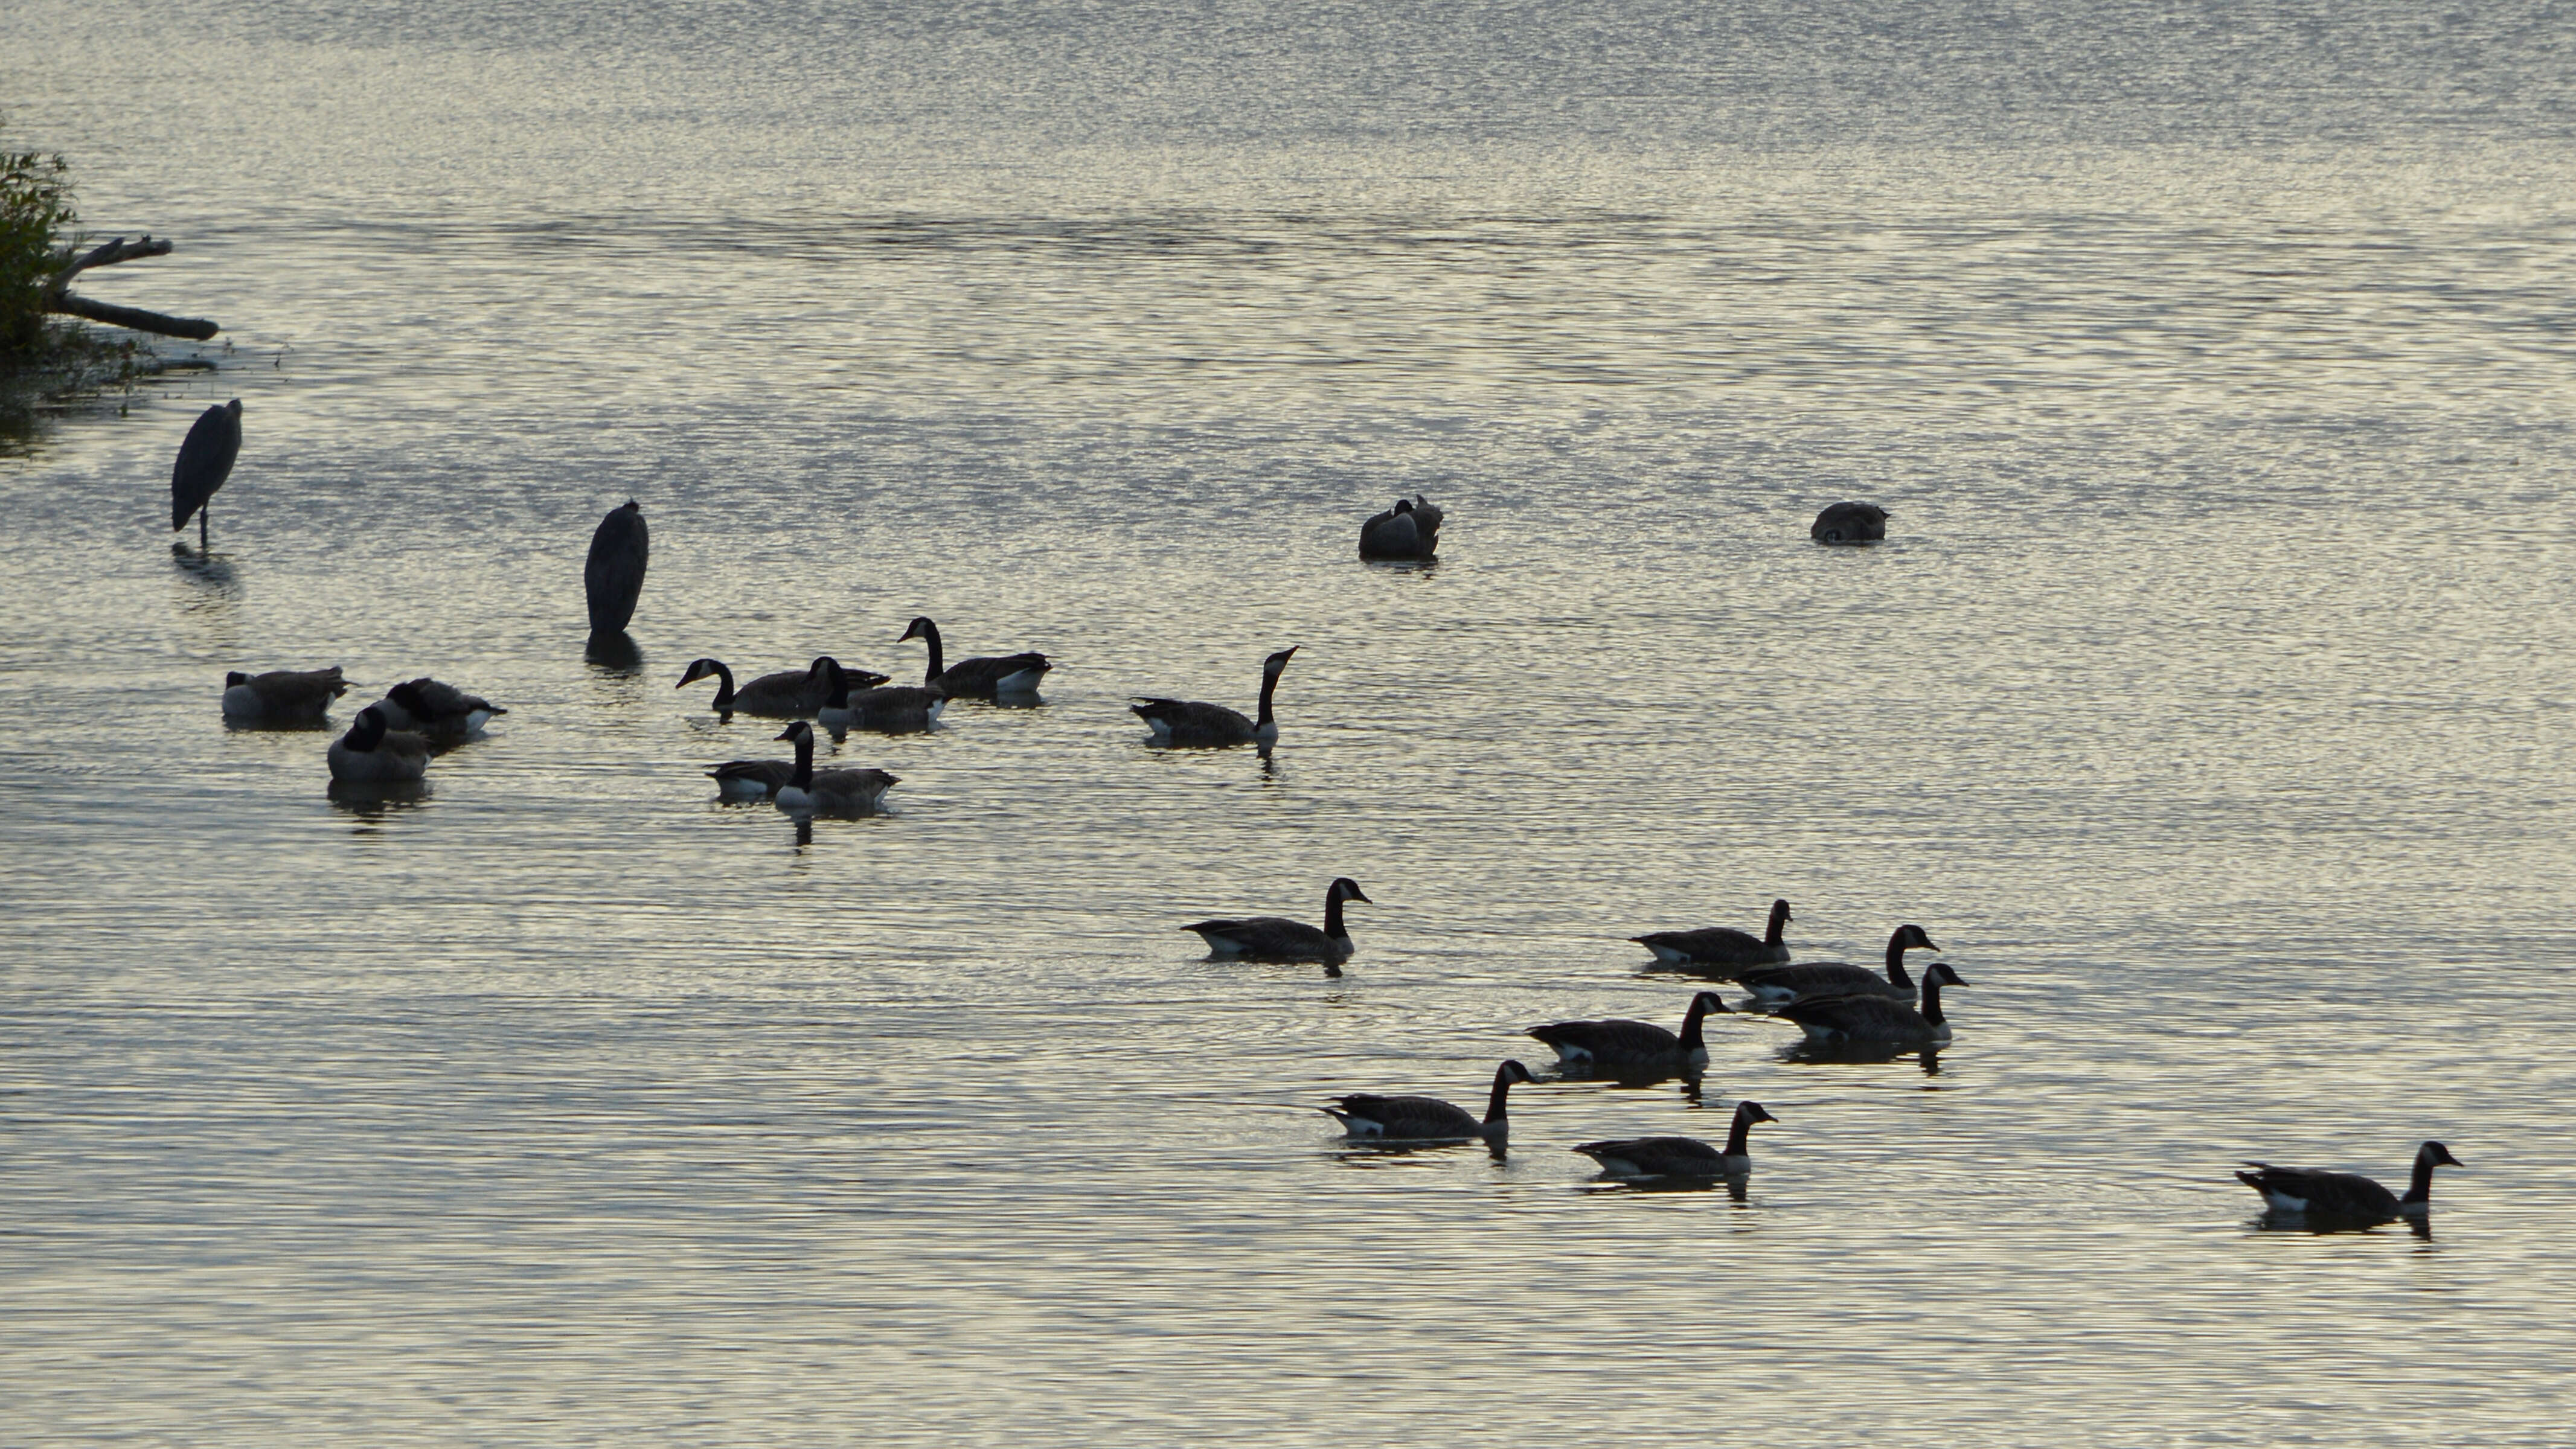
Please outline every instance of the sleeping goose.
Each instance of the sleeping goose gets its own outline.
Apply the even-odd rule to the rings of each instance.
[[[936,623],[926,616],[915,617],[898,643],[920,638],[926,643],[928,654],[924,685],[938,688],[947,697],[991,698],[999,694],[1026,694],[1035,692],[1052,665],[1044,653],[1028,652],[1008,656],[968,658],[944,665],[942,640]]]
[[[816,662],[825,671],[827,698],[815,717],[817,722],[837,736],[854,727],[879,732],[911,732],[927,730],[935,723],[946,702],[946,694],[937,687],[867,687],[853,690],[854,676],[827,655]]]
[[[796,757],[789,779],[775,790],[775,801],[780,809],[793,812],[873,812],[885,791],[900,782],[898,777],[879,769],[838,769],[817,773],[813,768],[814,741],[812,724],[801,720],[790,724],[777,740],[793,742]]]
[[[1716,927],[1651,934],[1629,939],[1647,946],[1660,964],[1696,968],[1720,968],[1723,975],[1736,969],[1784,964],[1791,958],[1783,938],[1784,926],[1793,919],[1787,900],[1774,900],[1765,934],[1761,939],[1734,928]]]
[[[347,732],[332,742],[325,754],[333,781],[351,784],[395,784],[422,781],[429,758],[427,743],[416,733],[389,731],[387,717],[378,706],[361,709]]]
[[[1756,1101],[1739,1101],[1723,1151],[1695,1138],[1672,1136],[1600,1141],[1578,1145],[1571,1150],[1593,1158],[1607,1175],[1616,1177],[1741,1178],[1749,1174],[1751,1164],[1748,1147],[1749,1129],[1754,1123],[1779,1121]]]
[[[2410,1186],[2403,1198],[2395,1197],[2377,1182],[2357,1174],[2280,1167],[2255,1161],[2244,1164],[2256,1171],[2235,1173],[2236,1178],[2262,1195],[2271,1213],[2358,1226],[2373,1226],[2402,1216],[2421,1217],[2429,1212],[2429,1193],[2436,1165],[2462,1166],[2439,1140],[2422,1142],[2413,1162]]]
[[[1387,1096],[1356,1094],[1334,1098],[1336,1105],[1319,1109],[1342,1123],[1348,1136],[1391,1139],[1448,1139],[1481,1138],[1493,1145],[1503,1145],[1508,1135],[1507,1095],[1510,1085],[1536,1080],[1524,1065],[1515,1060],[1505,1060],[1496,1070],[1485,1116],[1481,1120],[1449,1102],[1425,1096]]]
[[[1909,949],[1940,950],[1919,925],[1905,924],[1894,930],[1887,944],[1884,976],[1848,962],[1808,963],[1741,972],[1737,978],[1758,1000],[1769,1003],[1812,997],[1878,994],[1909,1003],[1914,1001],[1917,987],[1903,965],[1903,953]]]
[[[1703,1019],[1710,1011],[1730,1015],[1730,1010],[1715,992],[1701,991],[1692,998],[1679,1036],[1653,1023],[1623,1019],[1562,1022],[1529,1028],[1525,1034],[1554,1048],[1562,1066],[1678,1068],[1687,1070],[1705,1067],[1708,1057],[1703,1038]]]
[[[1257,720],[1248,719],[1238,712],[1217,704],[1140,696],[1129,708],[1147,723],[1157,745],[1203,747],[1256,743],[1266,746],[1275,742],[1279,733],[1274,714],[1274,696],[1278,681],[1297,646],[1268,655],[1264,662]]]
[[[372,706],[382,712],[390,729],[416,731],[432,741],[457,742],[480,732],[489,718],[509,712],[486,700],[425,676],[392,687],[385,699]]]
[[[1887,510],[1873,504],[1847,501],[1833,504],[1822,510],[1811,525],[1811,538],[1825,544],[1853,544],[1884,540]]]
[[[1944,985],[1968,985],[1947,963],[1936,963],[1926,972],[1921,989],[1921,1009],[1879,994],[1802,998],[1780,1007],[1772,1015],[1798,1023],[1812,1043],[1860,1042],[1910,1044],[1935,1044],[1950,1041],[1951,1030],[1942,1012],[1939,989]]]
[[[1438,532],[1444,517],[1443,511],[1418,494],[1412,499],[1398,499],[1391,509],[1372,516],[1364,523],[1359,549],[1363,559],[1401,559],[1430,560],[1435,556]]]
[[[739,713],[768,718],[805,718],[815,715],[829,693],[821,657],[806,669],[783,671],[760,676],[737,690],[731,670],[719,660],[704,657],[691,662],[676,689],[709,677],[717,678],[720,686],[710,705],[720,715]],[[887,676],[863,670],[848,671],[855,688],[866,688],[886,682]]]
[[[1271,917],[1209,920],[1181,927],[1204,938],[1212,955],[1245,956],[1337,962],[1349,957],[1355,948],[1344,924],[1344,902],[1372,903],[1353,879],[1337,877],[1328,888],[1322,929],[1289,918]]]
[[[329,705],[348,688],[339,666],[309,671],[278,670],[252,675],[237,671],[227,673],[221,711],[227,723],[239,725],[289,726],[323,724]]]

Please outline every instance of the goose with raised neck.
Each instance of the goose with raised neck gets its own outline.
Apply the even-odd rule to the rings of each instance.
[[[1884,995],[1855,995],[1798,999],[1776,1009],[1773,1015],[1797,1023],[1815,1044],[1854,1043],[1939,1044],[1951,1039],[1951,1029],[1942,1010],[1941,987],[1968,985],[1947,963],[1934,963],[1923,978],[1920,1009]]]
[[[943,642],[937,624],[926,615],[913,618],[899,642],[921,639],[928,650],[923,686],[939,688],[947,697],[991,698],[1000,695],[1033,694],[1052,665],[1044,653],[1027,652],[1006,656],[966,658],[949,665],[944,662]]]
[[[1651,1067],[1690,1070],[1705,1067],[1708,1059],[1702,1025],[1708,1013],[1732,1014],[1717,993],[1703,990],[1692,997],[1679,1034],[1652,1023],[1627,1019],[1613,1019],[1559,1022],[1529,1028],[1525,1034],[1552,1047],[1562,1065],[1570,1067]]]
[[[1213,955],[1338,962],[1347,959],[1355,948],[1344,921],[1345,902],[1373,904],[1354,880],[1346,877],[1334,879],[1327,888],[1322,928],[1284,917],[1234,918],[1207,920],[1180,927],[1200,935]]]
[[[1667,1136],[1598,1141],[1578,1145],[1571,1150],[1593,1158],[1607,1176],[1631,1178],[1742,1178],[1750,1173],[1749,1130],[1754,1123],[1779,1121],[1758,1102],[1739,1101],[1723,1149],[1691,1137]]]
[[[1334,1105],[1319,1108],[1343,1125],[1348,1136],[1357,1138],[1439,1140],[1480,1138],[1498,1147],[1508,1139],[1508,1091],[1512,1085],[1536,1080],[1526,1067],[1516,1060],[1505,1060],[1496,1069],[1483,1119],[1444,1100],[1426,1096],[1355,1094],[1334,1098]]]
[[[1739,970],[1787,963],[1790,955],[1784,936],[1785,927],[1793,918],[1788,900],[1774,900],[1764,935],[1757,937],[1740,929],[1721,927],[1654,933],[1629,939],[1646,946],[1660,964],[1729,977]]]
[[[1912,949],[1940,950],[1920,925],[1908,924],[1897,927],[1888,940],[1883,975],[1852,963],[1832,962],[1808,963],[1746,971],[1736,978],[1759,1000],[1767,1004],[1810,997],[1876,994],[1911,1003],[1919,988],[1902,963],[1905,951]]]
[[[1279,731],[1274,712],[1274,698],[1279,679],[1297,649],[1296,645],[1265,657],[1256,718],[1249,719],[1233,709],[1212,703],[1140,696],[1129,706],[1151,729],[1154,743],[1171,746],[1208,747],[1255,743],[1266,747],[1276,742]]]
[[[796,755],[790,777],[774,794],[779,809],[795,812],[830,811],[867,812],[875,809],[886,791],[901,781],[898,777],[879,769],[839,769],[819,772],[814,769],[814,725],[802,720],[791,723],[776,739],[792,743]]]
[[[2249,1162],[2234,1176],[2263,1196],[2268,1211],[2286,1217],[2356,1226],[2374,1226],[2402,1216],[2420,1218],[2427,1215],[2435,1166],[2462,1166],[2443,1143],[2429,1139],[2421,1144],[2413,1162],[2409,1188],[2402,1197],[2393,1195],[2378,1182],[2358,1174],[2283,1167],[2261,1162]]]

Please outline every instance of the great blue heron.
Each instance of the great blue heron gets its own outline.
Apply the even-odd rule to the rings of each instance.
[[[623,633],[632,617],[643,585],[649,558],[649,533],[638,502],[632,499],[607,514],[595,530],[585,565],[587,604],[592,634],[596,639]]]
[[[207,506],[212,496],[223,486],[233,468],[241,446],[241,401],[236,398],[225,404],[209,407],[192,425],[178,453],[171,478],[173,531],[181,530],[193,513],[200,523],[201,553],[208,547]]]

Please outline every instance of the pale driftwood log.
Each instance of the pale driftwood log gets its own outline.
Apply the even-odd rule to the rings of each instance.
[[[44,310],[132,329],[200,341],[212,338],[221,329],[213,320],[177,317],[98,301],[70,293],[67,288],[78,274],[91,268],[169,254],[173,243],[145,235],[136,243],[119,236],[74,259],[47,282],[44,295]]]

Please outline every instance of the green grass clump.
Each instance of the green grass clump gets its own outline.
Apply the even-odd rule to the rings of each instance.
[[[29,151],[0,151],[0,356],[30,356],[50,348],[44,301],[45,285],[68,258],[67,229],[76,222],[67,161],[61,155]]]

